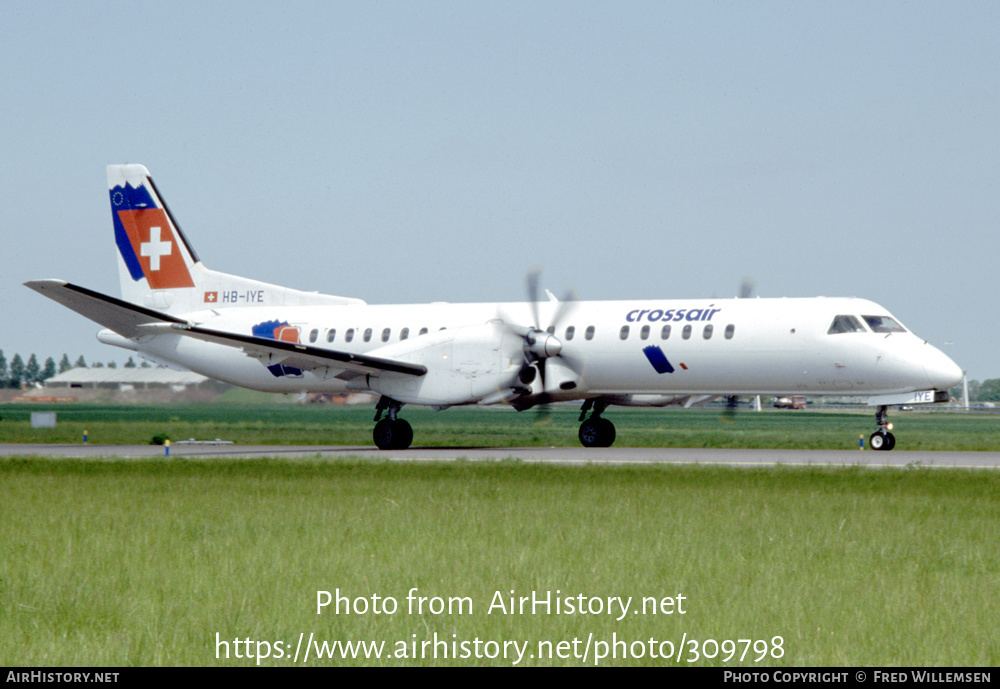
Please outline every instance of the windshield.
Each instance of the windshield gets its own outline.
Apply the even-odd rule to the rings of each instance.
[[[850,333],[857,332],[865,332],[865,329],[857,317],[850,315],[836,315],[828,331],[828,334]]]
[[[863,318],[874,333],[883,333],[906,332],[905,328],[892,318],[887,316],[862,315]]]

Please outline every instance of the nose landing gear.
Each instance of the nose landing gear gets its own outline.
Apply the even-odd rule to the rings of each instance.
[[[876,421],[880,429],[872,434],[869,439],[869,446],[874,450],[888,451],[893,449],[895,445],[895,437],[890,431],[892,425],[888,422],[887,413],[887,405],[880,405],[876,413]]]

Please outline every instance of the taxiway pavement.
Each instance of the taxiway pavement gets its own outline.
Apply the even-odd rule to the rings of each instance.
[[[741,466],[848,466],[918,468],[928,467],[977,468],[1000,468],[1000,452],[899,451],[881,452],[869,450],[786,450],[751,449],[633,448],[537,447],[530,448],[416,447],[405,450],[383,451],[364,446],[258,446],[190,444],[176,443],[170,446],[169,457],[174,458],[206,459],[215,458],[323,458],[366,457],[403,461],[483,461],[514,460],[560,464],[665,464]],[[39,456],[54,458],[160,458],[166,455],[166,447],[146,445],[41,444],[0,444],[0,457]]]

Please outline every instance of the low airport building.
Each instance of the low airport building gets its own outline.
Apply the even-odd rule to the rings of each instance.
[[[162,367],[96,368],[81,368],[70,369],[47,380],[44,385],[44,390],[35,390],[28,393],[28,397],[51,396],[62,398],[72,397],[80,401],[111,398],[141,401],[180,401],[213,398],[229,387],[199,374],[188,371],[179,371]]]
[[[210,379],[189,371],[178,371],[161,367],[153,367],[113,368],[103,367],[101,368],[76,368],[70,369],[49,379],[45,383],[46,389],[102,389],[123,391],[151,389],[170,389],[176,392],[201,385]]]

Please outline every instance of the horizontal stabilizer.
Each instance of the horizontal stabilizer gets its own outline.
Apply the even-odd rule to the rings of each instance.
[[[152,323],[187,323],[184,320],[109,296],[60,280],[52,279],[26,282],[26,286],[103,326],[127,338],[133,338],[143,334],[139,327]]]

